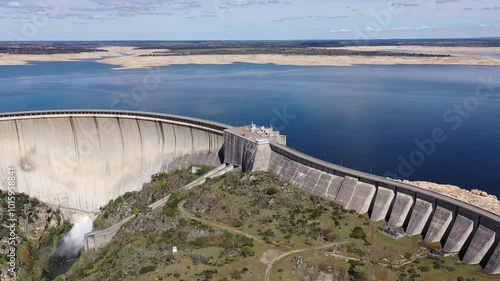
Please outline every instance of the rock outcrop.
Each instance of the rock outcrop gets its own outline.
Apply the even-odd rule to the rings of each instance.
[[[451,185],[440,184],[422,181],[412,181],[404,180],[403,183],[409,184],[425,189],[440,193],[445,195],[470,204],[494,213],[496,214],[500,214],[500,202],[496,196],[487,193],[487,192],[476,189],[468,190],[462,189],[459,187]]]

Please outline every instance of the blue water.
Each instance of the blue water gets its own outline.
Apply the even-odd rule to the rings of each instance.
[[[500,67],[488,66],[442,66],[412,65],[333,67],[306,67],[244,64],[224,65],[176,65],[149,70],[112,70],[112,66],[100,64],[90,61],[76,62],[38,62],[31,65],[0,67],[0,112],[28,110],[90,108],[101,109],[127,109],[180,114],[240,125],[254,122],[267,125],[272,124],[288,136],[288,146],[330,162],[376,174],[459,185],[464,188],[479,188],[500,196],[500,178],[497,173],[500,169]],[[491,76],[493,80],[488,97],[474,100],[475,91],[481,85],[480,78]],[[438,133],[434,151],[419,152],[415,141],[431,138],[435,129]],[[444,120],[443,115],[456,104],[461,104],[468,96],[472,107],[461,115],[451,112]],[[411,166],[398,171],[401,161],[409,161]],[[479,93],[485,95],[489,91],[483,86]]]

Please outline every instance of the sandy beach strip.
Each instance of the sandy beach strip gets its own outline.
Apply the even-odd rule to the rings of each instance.
[[[364,65],[393,65],[397,64],[418,65],[428,64],[433,65],[487,65],[496,66],[500,65],[500,57],[471,55],[461,55],[449,57],[434,57],[374,56],[344,56],[280,55],[269,54],[259,55],[199,55],[177,56],[140,56],[151,54],[157,51],[168,51],[166,50],[139,50],[132,47],[105,47],[106,52],[95,52],[72,54],[36,55],[0,54],[0,65],[21,65],[33,61],[55,61],[76,61],[86,59],[93,59],[100,63],[117,66],[113,69],[128,69],[187,64],[231,64],[239,62],[246,63],[306,66],[341,66]],[[382,47],[351,47],[346,49],[361,50],[387,50],[388,46]],[[467,48],[471,52],[484,49],[482,48]],[[411,46],[391,46],[395,48],[407,48]],[[455,53],[464,48],[454,48]],[[434,47],[423,47],[420,51],[424,48],[436,48]],[[454,51],[449,48],[449,52]]]

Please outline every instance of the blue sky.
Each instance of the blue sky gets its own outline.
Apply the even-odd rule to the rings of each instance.
[[[0,41],[21,40],[190,40],[223,39],[230,40],[339,39],[432,38],[500,37],[500,0],[406,0],[396,1],[374,0],[223,0],[35,0],[0,0]]]

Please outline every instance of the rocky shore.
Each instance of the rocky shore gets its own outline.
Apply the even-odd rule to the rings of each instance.
[[[476,189],[468,190],[462,189],[459,187],[451,185],[440,184],[422,181],[411,181],[403,180],[404,183],[416,186],[425,189],[440,193],[445,195],[470,204],[494,213],[500,215],[500,202],[496,196],[487,193],[487,192]]]

